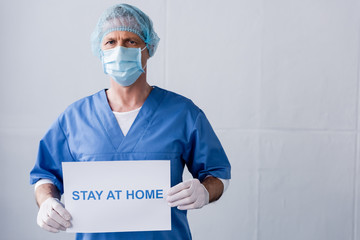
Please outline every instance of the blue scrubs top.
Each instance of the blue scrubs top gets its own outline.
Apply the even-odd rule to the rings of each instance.
[[[125,137],[108,103],[105,89],[91,96],[82,99],[69,106],[58,118],[48,131],[40,142],[38,156],[36,163],[30,174],[30,183],[33,184],[42,178],[51,179],[61,193],[63,193],[62,162],[81,161],[141,160],[171,160],[171,187],[181,182],[185,164],[193,176],[201,181],[208,175],[224,179],[230,179],[230,164],[220,143],[204,113],[190,100],[182,96],[160,88],[154,87],[142,107],[128,133]],[[136,239],[157,240],[183,240],[192,239],[185,211],[173,207],[171,211],[172,225],[172,231],[164,231],[133,232],[115,233],[78,233],[75,239],[88,240]]]

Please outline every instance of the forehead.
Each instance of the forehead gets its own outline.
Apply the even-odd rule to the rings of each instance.
[[[105,39],[116,38],[124,38],[135,39],[139,41],[142,41],[142,39],[136,34],[132,32],[126,31],[113,31],[107,34],[103,37],[104,41]]]

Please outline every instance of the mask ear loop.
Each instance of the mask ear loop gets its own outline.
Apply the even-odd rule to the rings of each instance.
[[[147,61],[145,65],[142,69],[143,69],[144,71],[147,66]],[[147,46],[145,46],[142,50],[141,48],[141,52],[147,48]]]

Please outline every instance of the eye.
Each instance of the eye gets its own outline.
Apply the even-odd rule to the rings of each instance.
[[[128,41],[130,45],[136,45],[137,43],[137,42],[133,40],[130,40]]]
[[[115,44],[115,41],[114,40],[110,40],[106,42],[105,45],[110,45]]]

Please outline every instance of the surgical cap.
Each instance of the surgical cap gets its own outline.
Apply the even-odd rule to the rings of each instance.
[[[91,36],[92,51],[94,55],[100,57],[101,55],[101,44],[104,37],[109,33],[115,31],[127,31],[132,32],[136,34],[144,41],[149,52],[149,57],[153,56],[157,48],[160,39],[154,31],[152,21],[147,15],[137,8],[133,6],[126,4],[119,4],[114,6],[107,9],[100,18]]]

